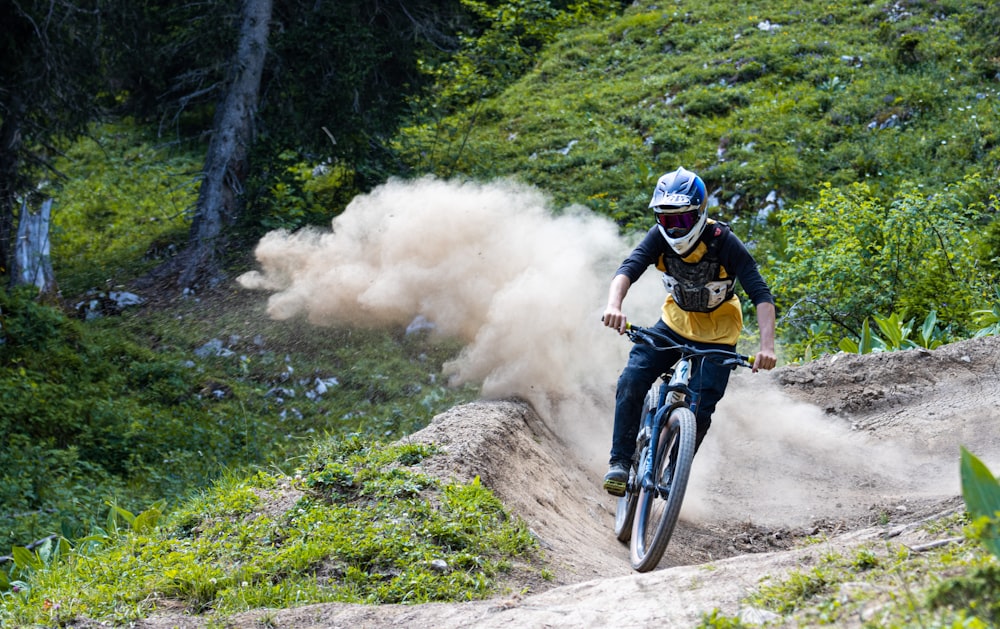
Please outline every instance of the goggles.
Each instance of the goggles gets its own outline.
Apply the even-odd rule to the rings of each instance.
[[[691,230],[698,222],[700,218],[700,211],[695,209],[679,212],[675,211],[680,208],[675,208],[655,207],[654,212],[657,223],[664,229],[668,236],[672,238],[682,237],[688,234]],[[673,210],[673,213],[668,213],[668,210]]]

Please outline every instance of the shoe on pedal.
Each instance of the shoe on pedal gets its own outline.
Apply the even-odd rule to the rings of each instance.
[[[628,469],[623,463],[612,463],[603,479],[603,487],[609,494],[620,497],[625,495],[628,477]]]

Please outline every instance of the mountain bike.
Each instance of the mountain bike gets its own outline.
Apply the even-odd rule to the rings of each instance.
[[[627,324],[626,333],[634,343],[645,343],[659,350],[680,350],[680,359],[651,388],[645,398],[641,425],[624,495],[618,499],[615,523],[615,534],[622,543],[630,543],[630,558],[633,569],[642,572],[652,570],[659,563],[673,532],[685,493],[696,448],[696,412],[699,395],[689,387],[690,375],[707,359],[734,369],[738,366],[752,367],[753,358],[724,350],[697,348],[679,343],[651,329]]]

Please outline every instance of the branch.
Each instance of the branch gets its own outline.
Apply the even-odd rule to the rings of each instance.
[[[923,544],[914,546],[907,546],[912,552],[923,552],[955,543],[959,543],[965,541],[964,537],[959,536],[959,537],[946,538]]]
[[[834,311],[830,309],[814,297],[808,296],[799,299],[780,317],[777,323],[779,325],[787,319],[795,322],[800,319],[792,318],[792,313],[802,304],[807,304],[812,306],[825,316],[825,320],[839,326],[851,334],[857,336],[861,333],[857,331],[844,320]],[[815,320],[815,318],[811,319],[801,319],[806,321]]]

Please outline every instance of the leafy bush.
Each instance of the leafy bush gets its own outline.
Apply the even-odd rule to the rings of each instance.
[[[776,292],[789,309],[784,318],[793,343],[809,338],[808,327],[818,321],[825,321],[855,338],[862,337],[868,320],[874,313],[904,311],[926,319],[933,311],[959,337],[971,335],[971,311],[988,298],[990,277],[982,275],[974,244],[965,236],[980,222],[986,207],[976,199],[970,199],[965,191],[976,188],[974,179],[964,183],[924,192],[918,185],[905,188],[887,202],[882,202],[866,184],[855,184],[843,190],[826,185],[817,202],[794,206],[783,211],[781,219],[786,232],[788,258],[774,266]],[[890,336],[900,329],[901,321],[894,321],[883,331]]]
[[[974,530],[974,537],[982,543],[996,558],[1000,559],[1000,484],[987,467],[974,455],[966,449],[962,447],[960,469],[961,467],[962,491]]]
[[[424,474],[420,465],[435,449],[417,444],[386,446],[356,438],[320,440],[293,479],[260,471],[242,479],[230,474],[165,519],[157,506],[138,515],[113,507],[106,529],[69,549],[63,541],[61,555],[69,561],[37,561],[41,554],[22,551],[14,576],[25,580],[15,593],[7,586],[0,621],[32,624],[86,619],[127,623],[144,617],[164,596],[181,602],[192,613],[231,614],[240,611],[332,601],[363,603],[409,603],[482,598],[492,593],[497,578],[509,570],[512,558],[531,558],[537,545],[523,522],[509,515],[496,498],[478,482],[449,485]]]
[[[1000,289],[998,289],[997,300],[990,309],[984,309],[973,311],[972,316],[978,328],[974,335],[976,337],[1000,335]]]
[[[293,231],[306,226],[328,226],[333,217],[337,215],[359,191],[354,170],[344,162],[328,160],[318,164],[293,150],[276,151],[268,144],[270,151],[258,147],[257,161],[266,161],[267,165],[258,169],[258,174],[247,184],[247,188],[254,191],[245,216],[240,220],[251,239],[263,232],[278,229]]]
[[[918,336],[911,338],[914,328],[914,318],[906,321],[899,315],[894,313],[887,317],[872,316],[882,333],[881,337],[874,335],[866,318],[859,339],[845,338],[840,341],[839,346],[844,352],[865,354],[874,351],[896,351],[920,347],[927,349],[933,349],[943,344],[950,337],[947,333],[938,329],[936,323],[936,311],[931,310],[917,332]]]

